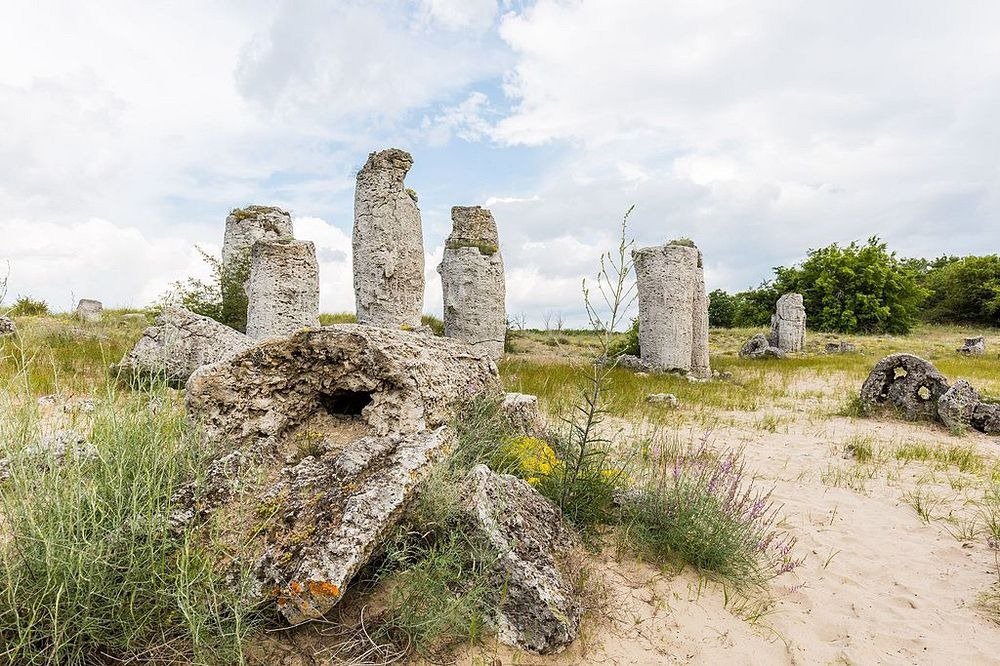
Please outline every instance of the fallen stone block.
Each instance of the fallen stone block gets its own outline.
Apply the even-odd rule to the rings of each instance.
[[[752,359],[765,358],[785,358],[785,352],[779,348],[770,344],[766,336],[762,334],[757,334],[749,339],[741,348],[739,352],[739,357]]]
[[[867,413],[886,408],[896,409],[907,420],[938,419],[938,400],[950,389],[947,380],[931,363],[912,354],[898,353],[883,358],[875,366],[861,388],[860,397],[862,407]]]

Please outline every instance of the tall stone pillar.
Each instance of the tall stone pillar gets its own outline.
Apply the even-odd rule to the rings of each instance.
[[[293,238],[293,224],[289,213],[277,207],[253,205],[235,209],[227,217],[222,252],[222,321],[242,331],[246,329],[247,305],[245,284],[249,274],[251,248],[255,242],[263,240],[270,241]]]
[[[495,359],[502,358],[506,332],[505,277],[496,224],[490,211],[480,207],[456,207],[452,208],[453,231],[446,241],[442,261],[437,270],[441,274],[444,306],[444,328],[445,336],[465,341],[481,352]]]
[[[634,250],[632,255],[636,272],[639,306],[639,341],[642,360],[654,368],[666,371],[678,370],[705,378],[711,375],[708,357],[708,315],[701,252],[690,242],[675,241],[670,244]]]
[[[249,276],[245,286],[248,303],[246,334],[253,339],[288,334],[305,327],[319,327],[319,272],[314,243],[308,241],[258,241],[251,247]]]
[[[353,268],[357,318],[359,323],[387,328],[416,327],[420,325],[423,308],[424,278],[424,250],[420,215],[414,195],[404,187],[404,178],[414,162],[410,154],[398,149],[388,149],[371,155],[357,176],[353,238]]]
[[[806,324],[806,316],[802,295],[795,293],[786,293],[779,298],[776,305],[776,311],[771,320],[771,330],[768,340],[770,344],[786,352],[799,352],[803,350],[805,342]]]

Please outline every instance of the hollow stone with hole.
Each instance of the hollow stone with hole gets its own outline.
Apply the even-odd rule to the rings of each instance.
[[[947,380],[930,362],[911,354],[899,353],[885,357],[877,363],[862,386],[860,397],[864,411],[871,412],[892,408],[907,420],[934,419],[938,419],[938,400],[950,388]]]

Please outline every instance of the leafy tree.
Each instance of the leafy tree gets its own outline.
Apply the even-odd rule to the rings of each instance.
[[[775,309],[775,305],[780,294],[770,283],[765,282],[755,289],[737,293],[735,296],[737,304],[733,320],[733,327],[755,327],[768,326]]]
[[[847,333],[886,333],[903,334],[911,331],[928,291],[919,285],[917,268],[888,251],[886,243],[873,235],[864,245],[855,241],[843,248],[835,243],[826,247],[809,251],[807,259],[798,267],[776,267],[776,289],[778,293],[797,292],[802,294],[810,328]]]
[[[950,257],[948,261],[937,260],[930,265],[922,280],[925,287],[931,292],[927,299],[924,317],[931,321],[1000,326],[1000,255],[958,257]]]
[[[710,326],[714,327],[729,328],[733,327],[733,323],[738,305],[737,297],[721,289],[715,289],[709,295],[709,303],[708,308],[709,322]]]

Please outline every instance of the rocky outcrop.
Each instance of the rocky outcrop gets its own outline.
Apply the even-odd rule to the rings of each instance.
[[[126,379],[133,379],[142,377],[161,378],[174,387],[182,387],[198,368],[218,361],[249,348],[253,343],[247,336],[210,318],[195,314],[183,308],[170,306],[165,308],[157,317],[155,326],[147,328],[137,343],[113,369]]]
[[[558,509],[526,482],[513,476],[496,474],[481,464],[471,470],[465,480],[466,512],[473,525],[500,554],[493,573],[505,591],[497,623],[499,641],[538,654],[558,652],[576,637],[582,615],[582,605],[575,583],[579,572],[577,561],[581,548],[577,536],[564,522]]]
[[[675,241],[666,245],[636,249],[632,253],[636,274],[639,306],[639,344],[642,360],[655,370],[689,372],[698,377],[710,377],[711,373],[708,363],[708,320],[704,281],[703,260],[701,253],[690,241]]]
[[[785,352],[799,352],[803,350],[805,344],[806,324],[806,315],[802,295],[795,293],[786,293],[779,298],[776,305],[776,311],[771,320],[771,330],[768,339],[769,344],[780,349]]]
[[[743,358],[755,359],[764,358],[785,358],[785,352],[769,343],[768,338],[762,334],[756,334],[744,343],[739,352],[739,356]]]
[[[258,241],[252,246],[249,275],[245,287],[247,298],[247,318],[246,331],[248,336],[255,339],[288,334],[305,327],[319,327],[319,271],[314,244],[310,241],[285,240],[281,241]]]
[[[893,409],[909,420],[929,419],[935,421],[938,417],[938,400],[950,389],[947,380],[930,362],[910,354],[898,353],[884,358],[877,363],[862,386],[860,397],[862,407],[867,413],[887,408]]]
[[[1000,434],[1000,404],[983,402],[981,395],[966,380],[958,380],[951,388],[942,395],[938,401],[938,415],[942,423],[952,431],[960,432],[970,428],[992,435]]]
[[[422,482],[430,473],[433,466],[454,444],[455,434],[446,426],[430,432],[386,437],[365,437],[349,443],[340,450],[328,449],[319,455],[309,455],[296,465],[283,469],[278,480],[259,496],[259,506],[266,507],[269,515],[261,524],[264,543],[256,568],[257,580],[265,594],[274,598],[281,613],[291,624],[320,618],[341,599],[354,575],[364,566],[390,533]]]
[[[955,351],[967,355],[984,355],[986,350],[985,347],[985,340],[983,336],[977,336],[979,337],[966,338],[962,347],[959,348]]]
[[[457,402],[485,391],[501,392],[495,364],[458,341],[360,325],[345,324],[298,332],[288,337],[267,339],[225,361],[201,368],[187,383],[187,409],[202,426],[206,438],[240,447],[263,437],[282,437],[317,412],[350,417],[357,416],[376,434],[423,431],[447,423]]]
[[[101,302],[93,299],[81,299],[78,303],[75,311],[75,315],[80,321],[91,323],[96,323],[101,321],[103,314],[103,306]]]
[[[496,224],[489,210],[479,207],[456,207],[451,210],[453,229],[445,244],[442,261],[437,270],[441,277],[444,303],[444,335],[468,342],[475,349],[497,359],[502,358],[506,331],[505,291],[505,277]]]
[[[0,315],[0,337],[8,336],[16,334],[17,330],[15,323],[10,317],[4,315]]]
[[[501,409],[518,435],[524,435],[534,437],[543,437],[546,431],[546,426],[538,404],[538,398],[533,395],[509,392],[505,394],[504,398],[501,404]]]
[[[424,251],[420,215],[415,198],[408,193],[403,181],[414,161],[409,154],[398,148],[370,154],[366,163],[357,175],[352,243],[353,247],[353,269],[357,319],[359,323],[388,328],[418,328],[423,308],[424,280]]]

